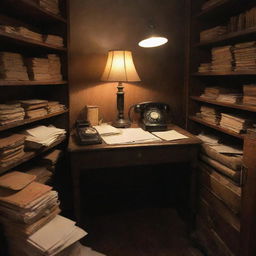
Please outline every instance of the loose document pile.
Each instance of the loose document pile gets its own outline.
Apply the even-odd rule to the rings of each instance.
[[[200,108],[200,112],[195,114],[197,115],[195,116],[197,116],[202,119],[213,124],[217,125],[219,124],[220,116],[218,112],[215,108],[202,105]]]
[[[155,132],[151,133],[140,128],[132,128],[118,129],[110,125],[104,124],[98,126],[94,126],[94,127],[98,132],[101,136],[105,143],[110,144],[126,144],[139,143],[154,142],[158,142],[164,140],[174,140],[187,138],[187,137],[173,130],[161,132]]]
[[[25,115],[24,109],[22,108],[20,103],[16,103],[14,104],[0,104],[0,125],[7,125],[14,122],[20,121],[24,119]]]
[[[53,143],[64,137],[66,133],[65,129],[63,129],[57,128],[51,125],[49,126],[38,126],[34,128],[25,130],[23,133],[26,137],[26,147],[30,148],[31,149],[38,149],[44,146],[49,146]]]
[[[22,81],[27,81],[29,80],[27,72],[27,68],[25,67],[22,55],[17,53],[7,52],[0,52],[0,79],[3,79],[9,81],[17,80]]]
[[[4,138],[0,138],[0,167],[5,167],[12,164],[21,159],[24,155],[24,150],[25,136],[20,134],[14,134],[12,135]]]
[[[243,161],[242,160],[243,151],[241,146],[228,144],[219,142],[219,137],[202,133],[197,136],[203,141],[201,148],[200,157],[201,161],[200,162],[200,166],[204,169],[211,170],[212,172],[216,172],[238,183],[240,179],[240,173],[242,166]]]
[[[40,7],[41,7],[50,12],[57,15],[60,13],[59,6],[59,0],[39,0],[39,3]]]
[[[11,172],[0,177],[0,220],[4,227],[5,234],[8,240],[10,252],[12,256],[28,256],[32,255],[36,256],[47,255],[51,256],[60,254],[65,248],[69,247],[87,234],[86,232],[76,226],[74,221],[68,219],[58,215],[60,211],[59,206],[58,195],[56,191],[53,191],[51,187],[34,181],[36,176],[20,172]]]

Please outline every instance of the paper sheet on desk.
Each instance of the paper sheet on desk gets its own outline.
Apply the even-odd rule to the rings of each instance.
[[[173,140],[178,140],[188,138],[188,137],[174,130],[170,130],[166,131],[158,132],[153,132],[151,133],[164,140],[170,141]]]
[[[103,140],[108,144],[124,144],[141,143],[148,142],[161,141],[161,139],[153,135],[149,132],[142,130],[144,129],[138,128],[127,128],[123,129],[120,129],[121,133],[116,135],[104,136],[102,136]]]

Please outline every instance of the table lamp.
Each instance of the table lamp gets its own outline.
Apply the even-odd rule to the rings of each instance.
[[[123,86],[122,82],[132,82],[141,81],[138,75],[134,65],[131,51],[121,50],[110,50],[108,53],[108,57],[106,65],[101,80],[107,82],[118,82],[117,91],[117,106],[118,114],[117,119],[112,125],[118,128],[125,128],[130,126],[130,122],[124,118],[124,95]]]

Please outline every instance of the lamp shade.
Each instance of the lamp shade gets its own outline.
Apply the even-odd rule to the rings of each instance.
[[[101,78],[102,81],[121,82],[132,82],[141,81],[136,70],[134,65],[131,51],[119,50],[112,50],[108,52],[108,57],[104,72]]]

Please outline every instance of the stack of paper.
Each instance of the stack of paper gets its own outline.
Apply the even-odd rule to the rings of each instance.
[[[36,177],[35,181],[43,184],[47,184],[50,180],[53,174],[52,172],[48,170],[46,166],[40,165],[39,166],[35,166],[26,171],[27,174],[34,175]]]
[[[249,84],[247,85],[243,85],[243,103],[245,104],[252,105],[256,105],[256,84]]]
[[[235,63],[235,71],[252,71],[256,70],[256,42],[254,41],[252,42],[248,42],[244,43],[236,44],[234,49]]]
[[[27,28],[23,27],[17,27],[16,30],[18,33],[20,35],[27,38],[32,39],[37,41],[42,42],[42,34],[35,32]]]
[[[221,94],[223,94],[228,93],[228,89],[226,88],[220,87],[216,87],[217,86],[213,87],[205,87],[203,94],[202,93],[201,97],[209,98],[208,99],[216,100],[219,96]]]
[[[22,104],[21,105],[25,110],[26,119],[27,118],[36,118],[44,116],[48,114],[47,108],[48,104],[48,101],[46,100],[35,99],[32,99],[28,100],[21,100],[18,102]]]
[[[13,135],[3,138],[0,139],[0,167],[6,167],[20,160],[25,155],[24,150],[25,136],[23,135],[17,134],[13,134]]]
[[[249,119],[241,117],[241,116],[231,114],[221,113],[221,117],[220,124],[221,127],[226,128],[235,132],[239,133],[244,132],[253,125],[253,121]]]
[[[66,109],[65,105],[61,104],[57,101],[49,101],[47,106],[47,110],[49,114],[63,111]]]
[[[51,79],[51,80],[56,81],[61,81],[62,79],[61,68],[61,64],[60,57],[58,55],[54,54],[48,54],[49,66],[49,72]]]
[[[0,104],[0,125],[5,125],[25,119],[24,118],[25,114],[24,110],[21,106],[20,104]]]
[[[47,169],[53,172],[55,171],[56,164],[57,164],[63,153],[61,150],[57,149],[54,150],[47,154],[42,157],[39,161],[39,163],[47,167]]]
[[[228,72],[233,70],[233,61],[232,46],[224,46],[220,47],[217,47],[212,49],[212,63],[211,70],[214,72]]]
[[[200,107],[200,113],[197,113],[197,116],[201,118],[206,121],[216,125],[220,124],[219,123],[220,118],[219,115],[218,111],[214,108],[206,106],[205,107],[204,105]]]
[[[188,137],[174,130],[167,130],[169,131],[153,132],[152,133],[152,134],[164,140],[168,141],[184,139],[188,138]]]
[[[41,81],[47,81],[51,80],[51,77],[49,73],[49,62],[48,58],[30,58],[26,60],[27,67],[28,69],[28,73],[30,80]]]
[[[105,136],[112,135],[120,134],[121,132],[121,130],[114,127],[105,123],[103,123],[103,124],[95,126],[93,126],[98,132],[101,136]]]
[[[200,31],[200,41],[207,41],[212,40],[227,33],[227,26],[216,26],[216,27],[202,31],[201,33]]]
[[[55,35],[45,35],[44,38],[44,42],[55,46],[63,47],[64,45],[63,41],[63,37]]]
[[[198,71],[199,73],[210,72],[211,70],[211,63],[201,63],[199,67],[198,66]]]
[[[0,52],[0,79],[14,81],[18,80],[25,81],[29,80],[27,72],[27,69],[24,64],[22,55],[21,54],[9,52]]]
[[[0,186],[5,188],[0,188],[0,210],[1,214],[0,219],[5,228],[5,232],[10,241],[13,233],[22,238],[34,233],[51,220],[60,212],[57,191],[52,191],[51,187],[34,181],[35,177],[34,175],[30,175],[25,173],[16,172],[14,173],[10,173],[5,175],[0,178]]]
[[[49,146],[61,138],[65,136],[66,132],[65,129],[55,128],[57,127],[51,126],[39,126],[34,128],[25,130],[23,133],[26,137],[25,144],[26,142],[26,147],[33,149],[38,149],[42,147],[43,146]]]
[[[216,99],[217,101],[221,101],[222,102],[235,104],[236,103],[241,103],[242,99],[242,94],[236,94],[229,93],[225,94],[220,94]]]
[[[8,25],[0,25],[0,30],[5,32],[8,33],[14,34],[18,34],[18,31],[17,33],[16,27]]]
[[[108,144],[123,144],[140,143],[151,142],[162,141],[160,140],[162,139],[158,138],[149,132],[142,130],[144,129],[138,128],[127,128],[123,129],[120,129],[121,133],[120,134],[112,135],[106,135],[102,136],[103,140]]]
[[[59,6],[59,1],[57,0],[39,0],[39,5],[46,10],[52,13],[57,15],[58,14],[60,13]]]

